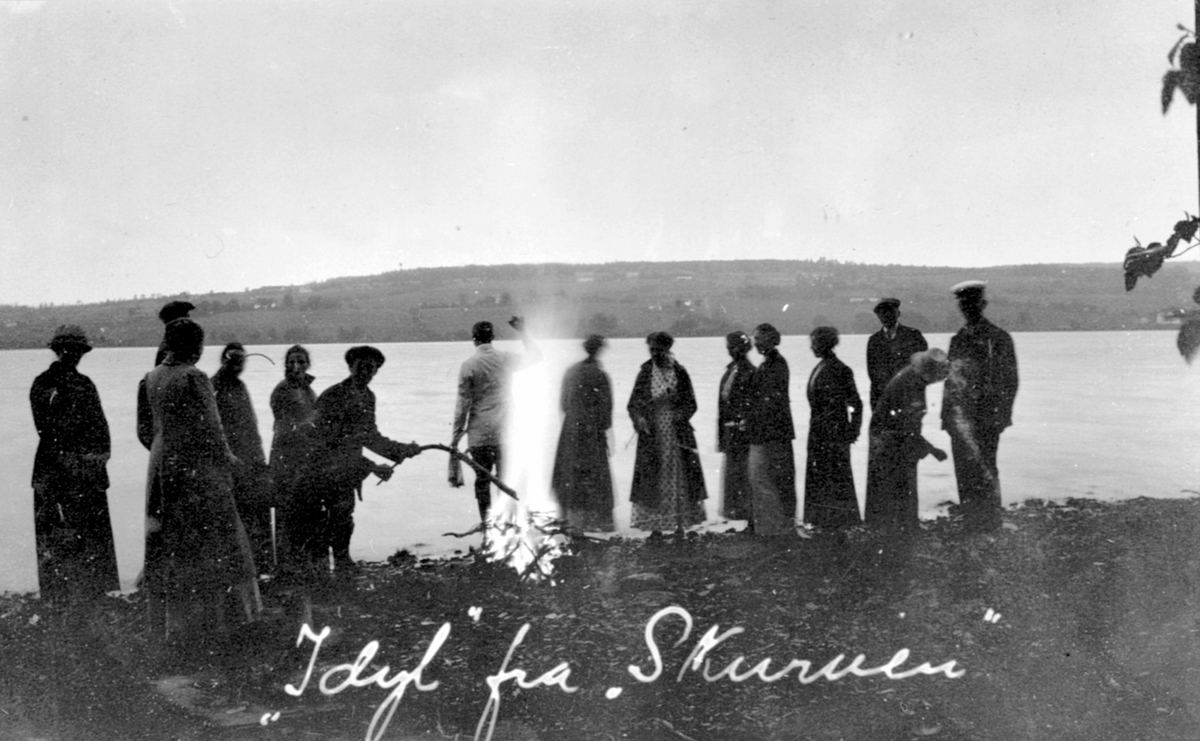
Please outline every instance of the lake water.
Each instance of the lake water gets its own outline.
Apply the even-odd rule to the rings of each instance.
[[[1166,332],[1015,333],[1021,380],[1012,427],[1002,438],[999,461],[1004,500],[1191,496],[1200,486],[1200,370],[1185,365],[1174,348],[1174,334]],[[445,483],[447,455],[437,450],[404,463],[390,482],[377,486],[369,479],[357,511],[352,553],[358,559],[382,560],[401,548],[432,555],[478,543],[478,536],[461,540],[443,534],[468,530],[478,522],[471,485],[454,490]],[[37,439],[28,406],[28,391],[34,377],[54,359],[49,350],[0,351],[0,420],[7,442],[0,451],[0,591],[36,590],[30,476]],[[122,584],[129,588],[141,565],[145,468],[148,455],[135,438],[136,383],[151,365],[155,349],[104,348],[86,355],[79,369],[98,385],[113,437],[109,498]],[[383,434],[404,441],[449,442],[458,365],[474,351],[469,343],[379,344],[388,360],[372,384],[378,399],[378,422]],[[541,341],[546,360],[518,375],[516,387],[521,400],[514,460],[522,470],[505,478],[535,510],[553,506],[547,494],[550,468],[560,423],[557,406],[559,384],[564,367],[583,357],[577,341]],[[714,451],[717,384],[727,359],[722,338],[686,338],[676,341],[675,356],[690,371],[701,407],[694,419],[709,491],[708,518],[714,526],[721,457]],[[624,409],[639,366],[648,356],[643,340],[614,339],[601,359],[613,382],[615,399],[613,469],[618,501],[617,528],[627,529],[630,512],[628,500],[635,449],[632,426]],[[261,433],[269,451],[272,424],[268,396],[282,375],[283,345],[248,347],[276,360],[251,357],[243,376],[258,412]],[[805,337],[785,337],[780,349],[790,364],[793,413],[797,424],[797,466],[802,475],[808,416],[804,387],[815,362]],[[938,502],[956,499],[952,462],[936,463],[930,457],[920,465],[921,508],[924,516],[934,516]],[[344,345],[310,345],[317,392],[345,377]],[[837,353],[853,369],[861,396],[866,399],[865,335],[844,336]],[[948,439],[938,428],[941,388],[931,388],[924,435],[948,451]],[[865,484],[867,449],[865,433],[851,454],[860,501]],[[198,366],[211,374],[217,367],[219,348],[209,348]],[[931,346],[947,348],[949,335],[929,334]],[[519,349],[519,343],[499,342],[497,347]]]

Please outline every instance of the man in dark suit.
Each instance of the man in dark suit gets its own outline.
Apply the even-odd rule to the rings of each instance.
[[[975,531],[995,530],[1001,525],[1001,497],[997,463],[998,442],[1001,432],[1012,424],[1012,409],[1018,386],[1018,373],[1014,346],[1010,335],[984,317],[986,284],[981,281],[966,281],[951,288],[966,323],[951,339],[948,356],[951,366],[950,376],[945,385],[941,425],[950,435],[960,504],[968,529]]]
[[[912,355],[926,350],[928,345],[920,330],[899,324],[901,300],[894,298],[884,298],[879,301],[874,310],[882,325],[881,329],[869,337],[867,348],[867,364],[870,387],[869,399],[872,410],[889,382],[899,370],[909,365]]]

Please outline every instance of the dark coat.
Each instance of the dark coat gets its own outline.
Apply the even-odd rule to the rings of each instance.
[[[934,449],[922,435],[922,421],[926,411],[925,391],[926,383],[911,366],[899,372],[886,387],[873,414],[870,426],[870,441],[865,516],[869,525],[897,525],[911,527],[918,524],[917,463]]]
[[[719,384],[718,393],[717,452],[727,452],[748,447],[748,433],[746,427],[746,422],[753,403],[752,386],[755,367],[745,356],[728,364]],[[730,384],[728,396],[721,393],[728,381]]]
[[[755,370],[751,384],[752,403],[747,419],[747,442],[752,445],[792,440],[796,437],[790,405],[790,395],[789,391],[790,373],[787,362],[777,350],[772,350]]]
[[[612,427],[613,398],[609,377],[594,358],[588,358],[570,367],[564,375],[560,397],[560,404],[564,419],[557,447],[551,485],[561,505],[569,511],[583,510],[601,517],[606,516],[610,529],[613,504],[613,490],[608,455],[607,431]]]
[[[315,402],[313,463],[316,482],[324,497],[333,497],[358,489],[374,467],[374,463],[362,455],[363,447],[395,462],[405,459],[405,446],[381,434],[377,428],[375,415],[376,399],[369,387],[358,387],[348,378],[323,391]]]
[[[92,597],[120,588],[106,491],[109,486],[105,457],[110,453],[109,427],[94,383],[75,369],[56,361],[33,381],[30,393],[31,412],[40,439],[33,466],[34,518],[39,586],[44,600],[73,595]]]
[[[656,402],[651,397],[651,375],[653,360],[647,360],[640,368],[627,408],[635,427],[639,431],[630,501],[652,507],[658,504],[662,493],[658,487],[661,456],[653,425],[640,422],[652,418],[658,404],[669,404],[673,411],[676,435],[688,484],[687,490],[689,501],[701,501],[707,497],[695,435],[690,420],[697,410],[697,404],[689,374],[681,364],[673,363],[677,379],[677,391],[667,399]]]
[[[811,413],[807,443],[805,487],[805,521],[818,526],[834,528],[859,523],[858,508],[851,468],[850,446],[859,436],[863,419],[863,405],[856,388],[852,370],[833,354],[816,365],[807,385],[807,395]]]
[[[920,330],[897,324],[895,338],[889,339],[882,328],[868,338],[867,353],[867,366],[870,383],[869,397],[871,409],[874,410],[880,397],[888,383],[901,369],[909,365],[913,354],[928,349],[928,344]]]
[[[964,326],[951,338],[948,355],[953,370],[945,385],[942,413],[943,429],[953,432],[951,420],[954,413],[958,412],[984,435],[997,435],[1012,424],[1012,410],[1018,388],[1018,372],[1014,346],[1010,334],[982,317],[977,323]]]
[[[284,504],[292,492],[301,489],[312,445],[315,414],[316,394],[311,387],[314,376],[307,374],[302,378],[294,381],[286,377],[273,390],[269,401],[274,418],[273,435],[269,460],[272,480],[276,491],[275,497],[277,506]]]

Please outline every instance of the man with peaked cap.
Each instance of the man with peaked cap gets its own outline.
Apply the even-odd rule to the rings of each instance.
[[[957,284],[952,289],[966,323],[951,339],[948,355],[952,370],[945,385],[941,425],[949,434],[961,509],[968,529],[981,532],[998,529],[1001,523],[1001,495],[997,464],[998,445],[1001,432],[1012,424],[1012,409],[1018,387],[1017,361],[1011,336],[984,317],[986,282],[974,280]]]
[[[354,527],[353,513],[357,499],[361,498],[362,482],[372,473],[386,482],[395,467],[377,463],[362,454],[365,448],[398,464],[420,453],[420,446],[415,443],[404,444],[383,436],[376,425],[376,398],[369,385],[386,359],[383,353],[373,346],[354,346],[344,353],[350,376],[320,393],[315,403],[313,438],[312,479],[313,497],[295,509],[291,531],[296,535],[293,541],[300,555],[307,556],[318,573],[322,573],[331,548],[333,553],[336,571],[341,575],[353,575],[359,568],[350,556],[349,548]]]
[[[928,344],[920,331],[900,324],[900,300],[895,298],[882,298],[873,309],[881,324],[881,329],[869,337],[867,348],[867,366],[870,383],[869,401],[873,411],[884,389],[897,372],[908,365],[913,354],[928,349]]]

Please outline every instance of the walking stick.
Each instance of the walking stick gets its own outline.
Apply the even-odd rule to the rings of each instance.
[[[477,474],[484,477],[494,484],[503,492],[515,500],[519,500],[519,497],[515,491],[465,453],[444,444],[429,444],[419,446],[419,452],[432,449],[441,450],[471,466]],[[393,470],[400,464],[396,462],[389,467]],[[383,483],[382,478],[376,485]]]

